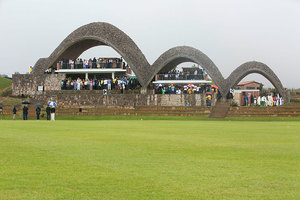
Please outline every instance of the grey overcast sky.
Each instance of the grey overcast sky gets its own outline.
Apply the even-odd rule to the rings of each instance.
[[[21,0],[0,0],[0,74],[6,74],[10,75],[15,72],[25,73],[40,57],[48,57],[66,36],[80,26],[93,22],[108,22],[122,30],[135,41],[151,64],[165,51],[176,46],[186,45],[194,47],[200,50],[210,57],[218,67],[225,78],[237,67],[245,62],[254,60],[262,62],[272,68],[282,81],[283,85],[290,88],[300,88],[300,0],[154,0],[148,1],[136,0]],[[116,52],[107,47],[96,47],[85,52],[81,57],[87,58],[97,56],[117,56]],[[257,80],[262,82],[270,88],[270,83],[260,75],[248,75],[245,80]]]

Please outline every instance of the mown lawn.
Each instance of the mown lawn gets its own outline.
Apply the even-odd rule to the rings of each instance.
[[[231,121],[196,121],[164,120],[78,120],[54,121],[16,121],[0,120],[0,199],[175,199],[300,199],[300,124],[296,121],[283,122]]]
[[[12,80],[7,78],[0,77],[0,90],[5,88],[9,86],[11,86],[12,82]]]

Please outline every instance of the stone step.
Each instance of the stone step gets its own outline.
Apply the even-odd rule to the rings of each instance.
[[[220,101],[222,102],[217,102],[217,103],[213,108],[212,106],[212,110],[209,116],[211,118],[225,118],[227,115],[230,108],[230,103],[227,101]]]

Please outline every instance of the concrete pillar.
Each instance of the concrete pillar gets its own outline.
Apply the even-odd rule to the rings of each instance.
[[[85,80],[89,79],[88,78],[88,73],[85,73]]]
[[[112,79],[116,78],[115,77],[115,73],[113,71],[112,73]]]

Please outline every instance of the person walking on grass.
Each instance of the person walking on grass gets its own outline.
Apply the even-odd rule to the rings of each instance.
[[[40,118],[40,113],[41,109],[42,108],[38,107],[36,109],[36,117],[38,121]]]
[[[51,111],[51,121],[55,121],[55,108],[56,107],[52,106]]]
[[[48,120],[50,120],[51,107],[50,109],[49,104],[46,109],[47,119]]]
[[[13,120],[15,120],[16,113],[17,113],[16,107],[14,105],[13,110]]]

